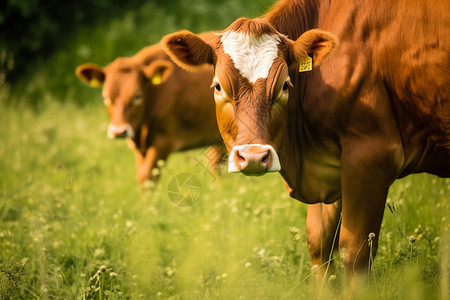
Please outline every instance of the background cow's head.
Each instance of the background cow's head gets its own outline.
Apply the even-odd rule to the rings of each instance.
[[[213,40],[207,43],[189,31],[181,31],[166,36],[162,41],[168,55],[184,69],[194,69],[204,64],[212,64],[215,68],[215,75],[212,86],[215,90],[216,109],[218,125],[229,152],[229,171],[255,175],[273,171],[279,171],[281,167],[276,150],[279,149],[286,120],[286,110],[290,87],[292,87],[289,71],[299,68],[300,63],[307,61],[312,56],[312,68],[317,67],[337,45],[337,38],[332,34],[316,29],[305,32],[295,42],[276,31],[272,25],[263,19],[250,19],[242,18],[237,20],[221,33]]]
[[[102,68],[94,64],[90,63],[80,65],[76,70],[76,75],[83,81],[92,87],[97,87],[103,84],[103,89],[102,94],[104,103],[107,109],[110,120],[110,124],[108,127],[108,137],[113,138],[126,137],[133,138],[136,132],[142,125],[146,111],[146,106],[151,99],[149,92],[149,87],[163,84],[170,76],[175,66],[170,60],[158,59],[148,62],[140,62],[133,58],[118,58],[106,67]]]

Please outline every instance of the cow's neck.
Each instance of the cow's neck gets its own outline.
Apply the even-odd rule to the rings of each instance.
[[[290,39],[295,40],[304,32],[317,27],[318,23],[319,5],[320,0],[281,0],[263,17],[270,22],[280,33],[287,35]]]
[[[340,179],[338,145],[331,140],[320,140],[322,127],[310,122],[310,109],[318,94],[325,91],[317,91],[317,85],[311,90],[311,82],[321,81],[320,74],[306,73],[299,73],[295,71],[289,74],[296,87],[290,92],[290,99],[288,105],[287,125],[279,152],[282,166],[281,174],[289,187],[291,196],[306,203],[325,202],[331,202],[340,197],[339,183]],[[264,17],[281,33],[286,35],[291,39],[295,40],[305,31],[318,27],[320,0],[282,0],[268,13]],[[316,182],[321,182],[321,186],[317,186]],[[312,196],[307,198],[306,194]]]

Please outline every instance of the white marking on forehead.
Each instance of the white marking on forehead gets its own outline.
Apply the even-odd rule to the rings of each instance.
[[[230,56],[236,68],[240,71],[241,75],[247,78],[251,82],[256,82],[257,79],[262,78],[267,78],[273,62],[278,55],[278,45],[280,42],[280,38],[274,34],[264,34],[258,37],[253,36],[247,33],[244,33],[232,31],[227,31],[222,36],[221,41],[223,46],[224,52]]]

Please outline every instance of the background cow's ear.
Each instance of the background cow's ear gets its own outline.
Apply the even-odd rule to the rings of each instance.
[[[205,64],[213,64],[213,48],[198,36],[186,30],[182,30],[165,36],[162,40],[162,44],[166,52],[172,59],[176,63],[181,67],[185,69],[190,70]]]
[[[338,38],[334,35],[328,32],[317,29],[313,29],[305,32],[295,41],[291,42],[290,49],[290,57],[291,63],[290,67],[299,68],[300,63],[307,61],[308,57],[312,56],[312,67],[316,67],[320,65],[329,54],[333,52],[337,48],[338,44]]]
[[[172,73],[174,69],[174,65],[172,62],[165,60],[155,60],[148,65],[143,68],[143,71],[145,75],[150,81],[152,84],[157,85],[164,83],[170,76]]]
[[[95,64],[91,63],[87,63],[77,67],[75,72],[77,76],[78,77],[87,84],[92,87],[97,87],[104,83],[105,79],[105,74],[102,68]]]

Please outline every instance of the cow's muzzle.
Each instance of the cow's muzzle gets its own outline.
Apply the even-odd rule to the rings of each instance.
[[[110,124],[108,127],[108,137],[112,139],[117,138],[124,138],[128,137],[129,138],[133,138],[134,136],[134,132],[132,128],[129,124],[121,125],[116,125]]]
[[[240,145],[233,147],[230,153],[228,165],[228,172],[241,172],[247,175],[262,175],[268,172],[275,172],[280,171],[281,168],[278,156],[273,147],[269,145],[253,144],[248,144],[244,145]]]

